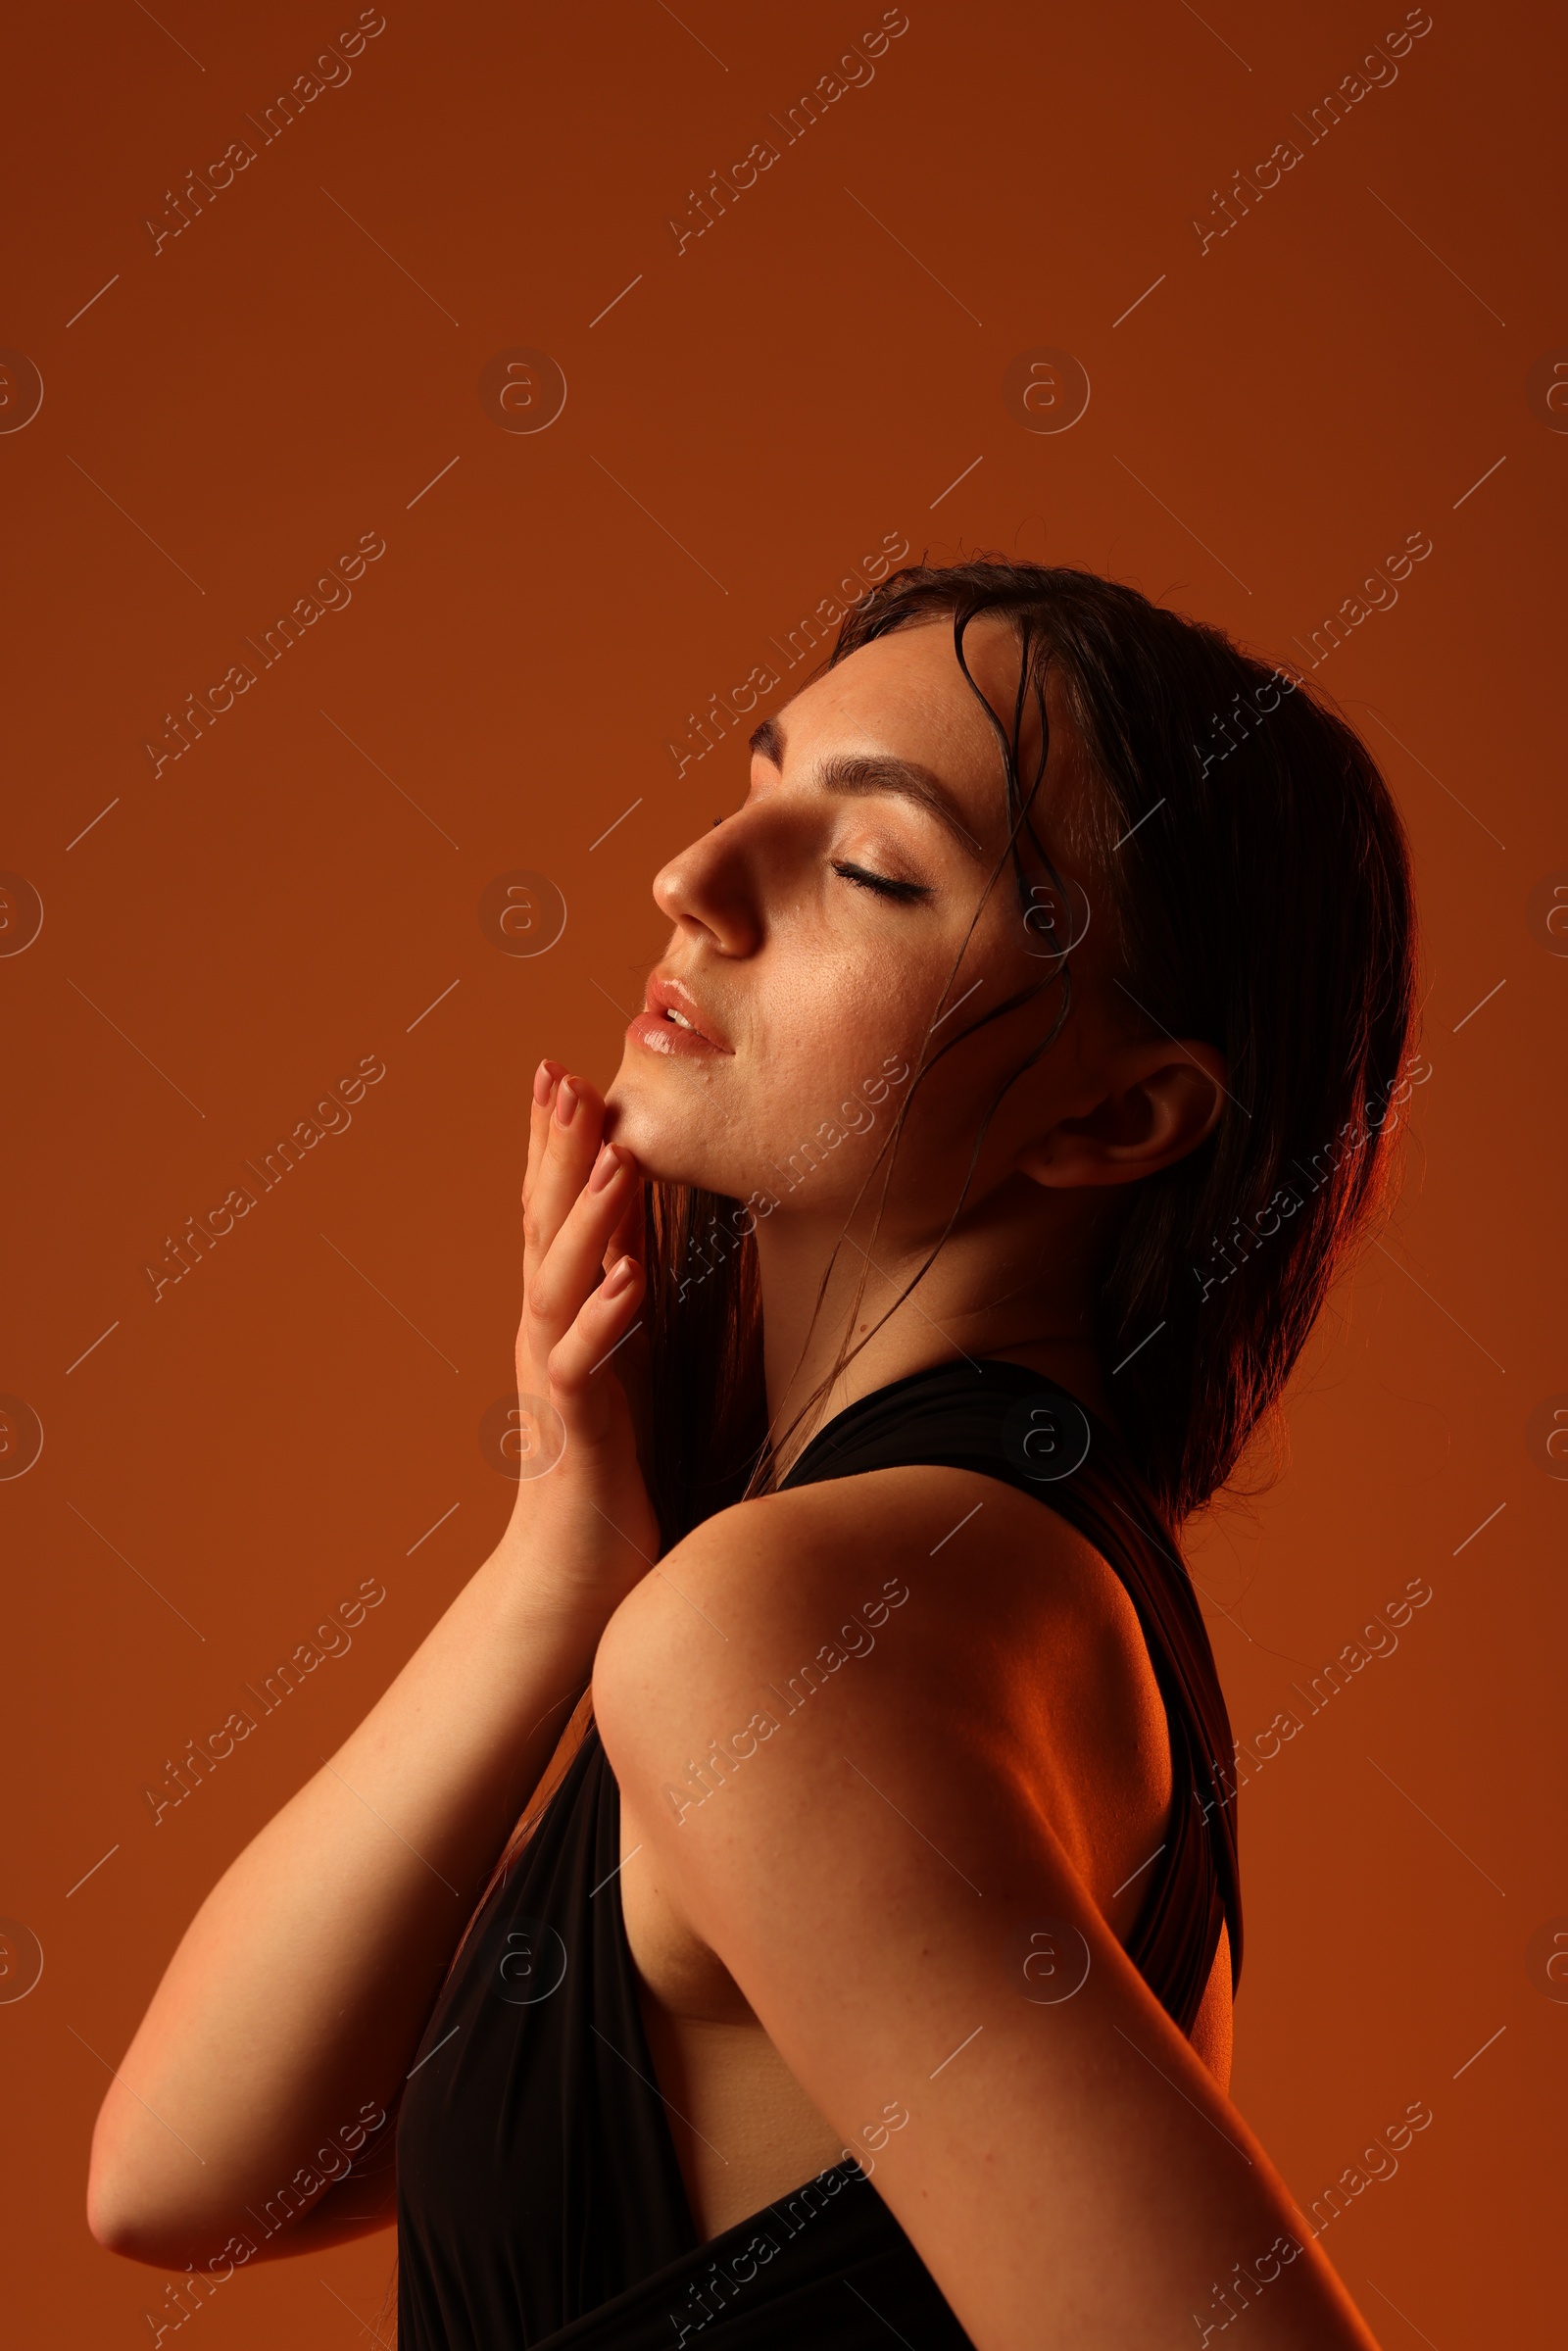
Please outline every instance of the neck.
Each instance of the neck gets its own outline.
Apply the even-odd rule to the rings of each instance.
[[[956,1227],[909,1297],[899,1302],[941,1235],[885,1222],[879,1235],[868,1210],[845,1227],[843,1219],[778,1211],[758,1226],[768,1413],[783,1470],[826,1420],[863,1396],[942,1361],[998,1355],[1017,1360],[1055,1382],[1115,1427],[1091,1332],[1095,1277],[1106,1197],[1087,1192],[1047,1192],[1022,1178]],[[841,1353],[854,1349],[850,1360],[834,1373]],[[832,1374],[831,1383],[813,1404],[814,1392]]]

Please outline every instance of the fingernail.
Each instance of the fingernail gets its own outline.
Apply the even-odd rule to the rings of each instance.
[[[635,1260],[627,1254],[618,1260],[604,1281],[601,1295],[607,1299],[612,1299],[623,1293],[632,1281],[635,1271]]]
[[[601,1151],[589,1178],[587,1189],[593,1193],[599,1193],[606,1189],[619,1171],[620,1161],[619,1153],[614,1146],[607,1144]]]
[[[578,1104],[578,1096],[569,1079],[564,1079],[561,1082],[556,1102],[555,1115],[558,1123],[564,1128],[569,1126],[575,1114]]]
[[[547,1059],[540,1062],[533,1085],[533,1099],[539,1106],[548,1107],[561,1072],[561,1065],[553,1063]]]

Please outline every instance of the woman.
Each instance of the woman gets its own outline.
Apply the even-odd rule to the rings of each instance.
[[[829,664],[753,737],[751,796],[656,879],[671,934],[609,1095],[548,1061],[535,1080],[525,1191],[517,1501],[505,1536],[360,1728],[231,1866],[185,1934],[104,2106],[95,2139],[88,2215],[101,2243],[206,2278],[386,2226],[395,2126],[403,2351],[685,2343],[980,2345],[1206,2343],[1245,2314],[1254,2351],[1372,2342],[1226,2089],[1241,1932],[1229,1726],[1177,1538],[1278,1400],[1339,1262],[1383,1191],[1415,999],[1409,863],[1398,818],[1365,748],[1292,676],[1093,574],[985,561],[897,573],[848,616]]]

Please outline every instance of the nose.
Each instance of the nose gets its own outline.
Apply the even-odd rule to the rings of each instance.
[[[653,892],[658,906],[679,929],[726,956],[748,956],[760,945],[762,934],[755,842],[744,810],[703,835],[666,863],[655,878]]]

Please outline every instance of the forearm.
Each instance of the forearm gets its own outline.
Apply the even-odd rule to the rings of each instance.
[[[395,2101],[440,1980],[494,1858],[548,1763],[574,1700],[586,1686],[609,1602],[563,1598],[560,1587],[529,1568],[530,1549],[509,1532],[350,1739],[259,1834],[210,1893],[177,1948],[107,2096],[95,2134],[88,2213],[99,2238],[130,2253],[188,2258],[220,2245],[331,2138]]]

